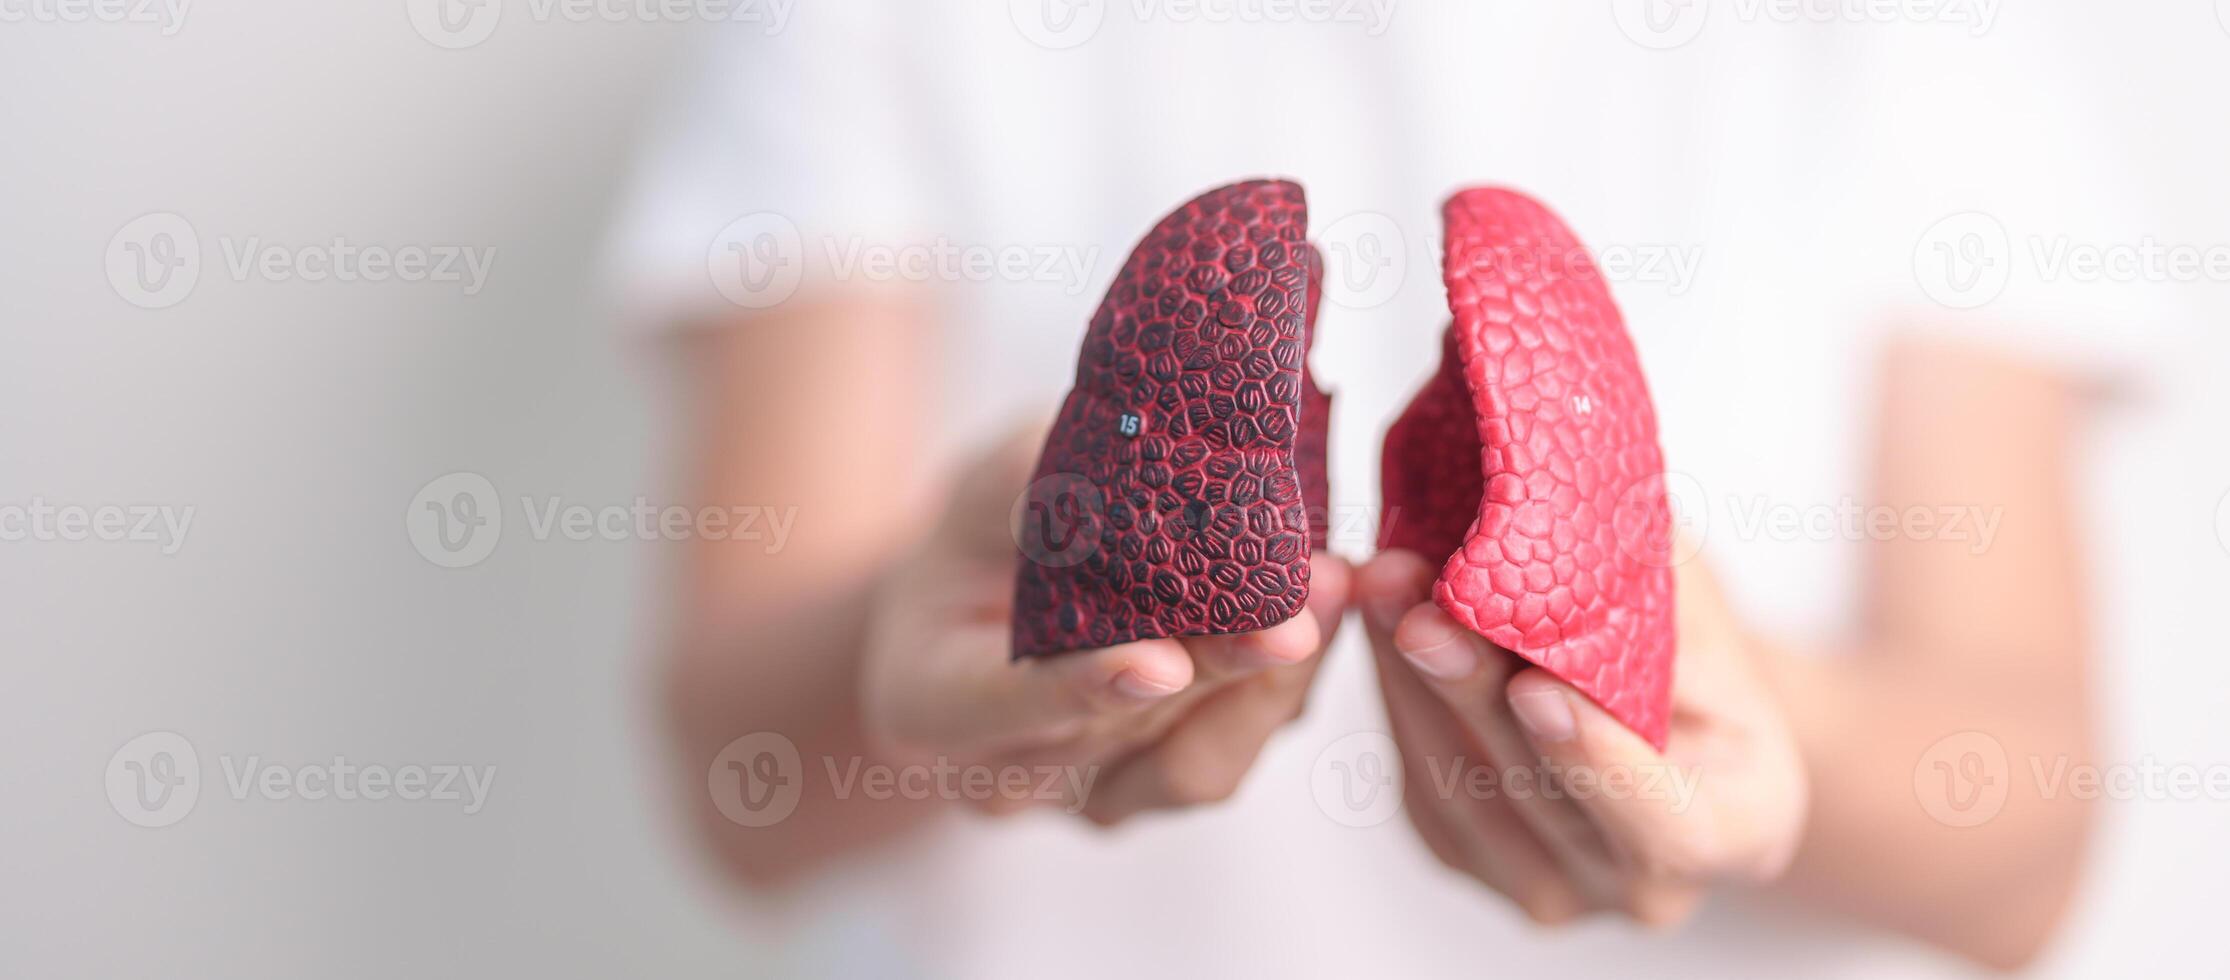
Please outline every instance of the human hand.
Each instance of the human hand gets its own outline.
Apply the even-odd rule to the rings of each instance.
[[[1670,739],[1663,755],[1569,685],[1461,626],[1428,599],[1437,569],[1411,551],[1383,552],[1357,572],[1357,591],[1404,770],[1404,807],[1422,838],[1442,862],[1514,900],[1534,921],[1555,925],[1591,911],[1614,911],[1658,928],[1682,922],[1715,883],[1769,881],[1785,869],[1799,842],[1807,801],[1806,776],[1794,737],[1757,667],[1755,650],[1700,561],[1683,562],[1676,570],[1677,659]]]
[[[1245,634],[1148,640],[1015,662],[1009,660],[1016,541],[1008,524],[1011,507],[1028,482],[1040,437],[1024,432],[970,468],[924,547],[895,571],[876,599],[862,666],[862,704],[869,744],[900,764],[940,760],[965,765],[1059,767],[1091,775],[1083,794],[1065,793],[1063,805],[1106,827],[1145,811],[1221,801],[1234,792],[1271,733],[1300,714],[1321,656],[1347,607],[1354,572],[1346,562],[1323,552],[1313,555],[1307,609],[1272,628]],[[995,796],[977,805],[990,813],[1012,812],[1046,800]]]

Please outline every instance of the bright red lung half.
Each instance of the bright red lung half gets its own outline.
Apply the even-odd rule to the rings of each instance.
[[[1017,506],[1018,561],[1013,618],[1013,654],[1020,658],[1149,638],[1241,632],[1268,628],[1300,612],[1309,594],[1310,551],[1324,544],[1327,493],[1325,449],[1330,397],[1317,388],[1306,364],[1318,301],[1321,262],[1306,241],[1307,211],[1302,189],[1289,181],[1261,180],[1221,187],[1192,200],[1157,224],[1132,252],[1088,326],[1072,388],[1043,449],[1030,489]]]
[[[1654,411],[1631,339],[1596,265],[1574,235],[1544,205],[1511,190],[1484,188],[1463,191],[1446,202],[1444,275],[1452,317],[1440,368],[1390,430],[1385,443],[1381,543],[1447,559],[1433,591],[1437,604],[1467,627],[1573,684],[1661,750],[1668,735],[1674,647],[1670,527]]]

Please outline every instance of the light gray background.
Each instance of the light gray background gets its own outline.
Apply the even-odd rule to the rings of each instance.
[[[709,883],[693,878],[667,809],[646,669],[659,609],[656,554],[646,544],[531,540],[514,503],[524,494],[601,506],[659,493],[647,406],[660,379],[616,337],[594,294],[598,242],[642,116],[684,26],[538,23],[516,10],[476,49],[444,51],[415,33],[402,4],[204,0],[171,37],[139,24],[0,24],[0,471],[9,500],[195,506],[186,547],[169,558],[142,544],[25,541],[0,547],[0,658],[0,976],[748,975],[757,959]],[[469,763],[498,769],[488,808],[468,818],[456,803],[231,800],[219,758],[297,766],[338,755],[359,763]],[[234,282],[223,268],[220,239],[302,246],[340,235],[357,244],[494,247],[494,275],[477,297],[442,283]],[[502,544],[479,566],[449,571],[424,561],[405,534],[404,511],[425,481],[459,469],[485,474],[509,503]],[[102,270],[110,236],[140,214],[168,211],[191,221],[208,256],[193,294],[174,308],[142,311],[118,298]],[[151,729],[188,736],[205,772],[198,806],[174,827],[130,826],[106,801],[103,772],[120,744]]]

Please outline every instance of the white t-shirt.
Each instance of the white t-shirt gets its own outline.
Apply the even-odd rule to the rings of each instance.
[[[2152,379],[2201,316],[2187,291],[2071,273],[2070,249],[2177,240],[2149,189],[2095,80],[2139,56],[2073,3],[2049,13],[1950,3],[1935,20],[1786,22],[1741,5],[1709,5],[1702,20],[1640,20],[1640,4],[1238,5],[1019,0],[1011,4],[872,3],[799,7],[777,33],[745,23],[707,35],[706,62],[646,158],[615,254],[638,323],[670,323],[692,308],[726,309],[716,271],[725,227],[790,228],[808,288],[829,277],[930,279],[942,298],[943,393],[933,435],[950,452],[1058,403],[1089,313],[1133,242],[1163,213],[1202,189],[1254,175],[1299,179],[1333,271],[1313,366],[1334,393],[1333,504],[1355,520],[1334,546],[1358,560],[1370,551],[1380,435],[1435,360],[1447,315],[1438,273],[1439,201],[1468,183],[1516,186],[1554,206],[1599,255],[1643,355],[1682,509],[1743,613],[1764,628],[1818,635],[1848,628],[1860,544],[1839,533],[1761,531],[1760,516],[1790,508],[1818,523],[1865,499],[1871,363],[1886,326],[1991,336],[2081,369]],[[1494,895],[1437,867],[1400,818],[1358,829],[1331,818],[1312,796],[1312,773],[1342,735],[1386,730],[1359,630],[1335,646],[1305,719],[1275,739],[1231,803],[1102,833],[1058,816],[956,824],[913,852],[849,874],[824,889],[826,928],[788,953],[953,977],[1142,976],[1185,970],[1292,976],[1583,975],[1681,968],[1728,976],[1841,975],[1957,968],[1917,946],[1737,901],[1718,903],[1678,937],[1652,937],[1610,922],[1542,935]],[[2144,587],[2107,582],[2106,602]]]

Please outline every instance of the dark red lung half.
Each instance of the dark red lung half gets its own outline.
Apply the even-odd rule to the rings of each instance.
[[[1388,432],[1382,466],[1381,548],[1403,547],[1446,562],[1433,590],[1436,603],[1465,626],[1568,681],[1661,750],[1669,732],[1674,636],[1669,513],[1654,411],[1633,344],[1596,265],[1575,236],[1544,205],[1511,190],[1485,188],[1462,191],[1446,202],[1444,275],[1452,317],[1439,368]]]
[[[1017,506],[1018,563],[1013,620],[1013,654],[1020,658],[1149,638],[1231,633],[1265,629],[1299,613],[1309,594],[1310,552],[1324,545],[1327,500],[1326,443],[1330,398],[1315,385],[1307,364],[1320,292],[1321,261],[1306,240],[1307,208],[1301,187],[1285,180],[1256,180],[1210,190],[1161,220],[1131,253],[1089,324],[1072,387],[1044,447],[1030,489]]]

